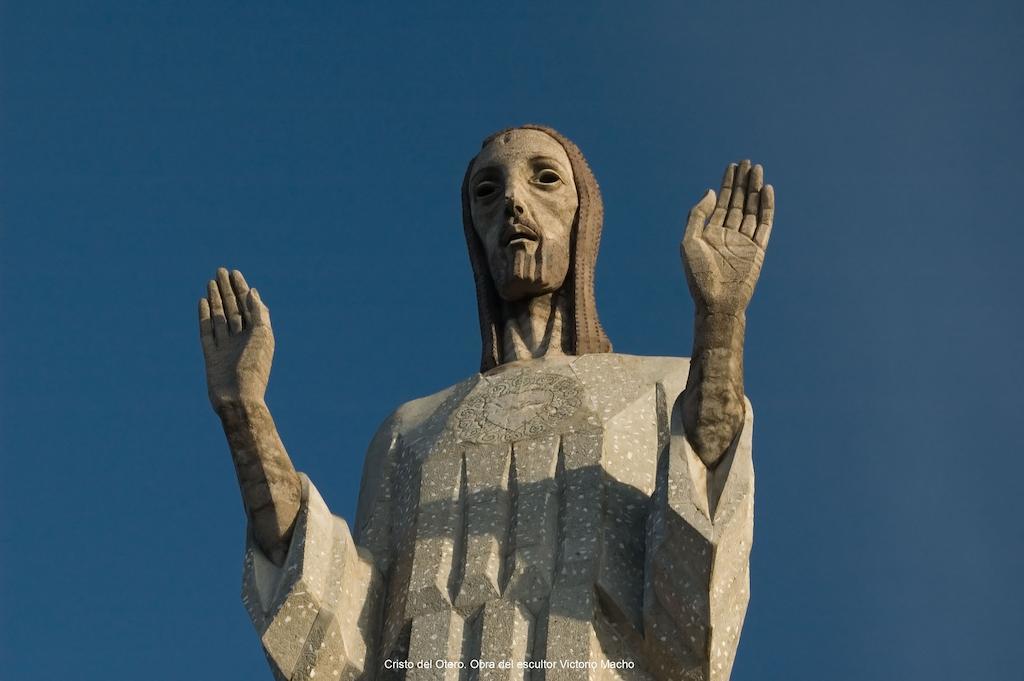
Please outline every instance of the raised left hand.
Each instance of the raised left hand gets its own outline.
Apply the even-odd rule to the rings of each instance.
[[[730,164],[725,171],[719,195],[711,190],[690,210],[685,234],[681,244],[681,252],[688,285],[698,313],[739,315],[745,312],[760,273],[772,226],[774,211],[774,192],[772,186],[763,184],[763,167],[744,160],[738,164]]]

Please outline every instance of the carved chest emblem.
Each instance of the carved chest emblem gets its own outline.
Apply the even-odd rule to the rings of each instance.
[[[459,440],[485,443],[503,441],[513,441],[528,437],[536,437],[554,430],[558,425],[578,412],[583,400],[582,389],[576,380],[562,375],[547,373],[517,372],[482,382],[478,389],[471,393],[455,413],[454,430]]]

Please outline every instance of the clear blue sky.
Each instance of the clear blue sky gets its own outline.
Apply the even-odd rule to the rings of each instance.
[[[689,355],[692,311],[677,254],[685,213],[733,159],[763,162],[779,202],[774,236],[747,324],[747,390],[755,408],[756,522],[751,601],[733,680],[1019,679],[1024,612],[1020,410],[1024,154],[1024,5],[1018,2],[763,2],[628,3],[54,2],[35,0],[0,5],[0,198],[0,675],[5,679],[270,679],[239,597],[244,521],[226,443],[206,400],[194,305],[220,264],[241,268],[272,308],[278,349],[268,400],[295,463],[315,479],[335,512],[351,519],[365,445],[381,419],[400,402],[441,389],[475,370],[479,350],[471,276],[461,232],[458,188],[465,164],[484,135],[506,125],[538,121],[559,128],[583,148],[602,186],[607,211],[597,282],[599,309],[617,351]]]

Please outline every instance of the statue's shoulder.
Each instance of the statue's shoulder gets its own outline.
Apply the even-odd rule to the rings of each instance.
[[[452,406],[466,396],[481,379],[481,374],[474,374],[455,384],[429,395],[414,399],[404,403],[397,408],[389,418],[391,430],[398,436],[405,436],[414,431],[420,431],[425,427],[429,427],[431,421],[441,414],[446,414]]]
[[[393,454],[399,441],[404,438],[410,438],[413,432],[433,427],[439,415],[445,412],[444,407],[469,392],[480,378],[479,374],[433,394],[406,402],[393,411],[381,424],[372,439],[366,453],[356,519],[359,537],[364,538],[366,524],[372,516],[376,502],[382,495],[388,485],[388,471],[394,461]]]
[[[681,379],[684,384],[689,370],[690,359],[685,357],[653,356],[646,356],[617,353],[596,353],[577,357],[571,364],[576,372],[626,372],[636,379],[646,383],[677,384]]]
[[[542,372],[568,366],[583,383],[602,382],[601,376],[625,378],[631,384],[660,385],[669,399],[673,399],[681,392],[686,383],[690,360],[684,357],[644,356],[615,353],[595,353],[578,356],[538,360],[513,365],[518,372],[523,370]],[[399,406],[382,424],[371,446],[371,453],[384,454],[397,439],[432,431],[436,427],[443,427],[443,422],[466,396],[483,380],[490,381],[507,372],[508,367],[500,367],[487,374],[473,374],[459,382],[432,394],[408,401]]]

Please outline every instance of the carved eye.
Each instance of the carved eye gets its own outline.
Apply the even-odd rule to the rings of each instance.
[[[490,181],[481,181],[476,186],[474,192],[475,197],[481,199],[487,198],[492,196],[497,192],[498,188],[497,183]]]
[[[535,182],[542,185],[553,186],[561,183],[562,180],[558,173],[551,169],[543,169],[536,175]]]

